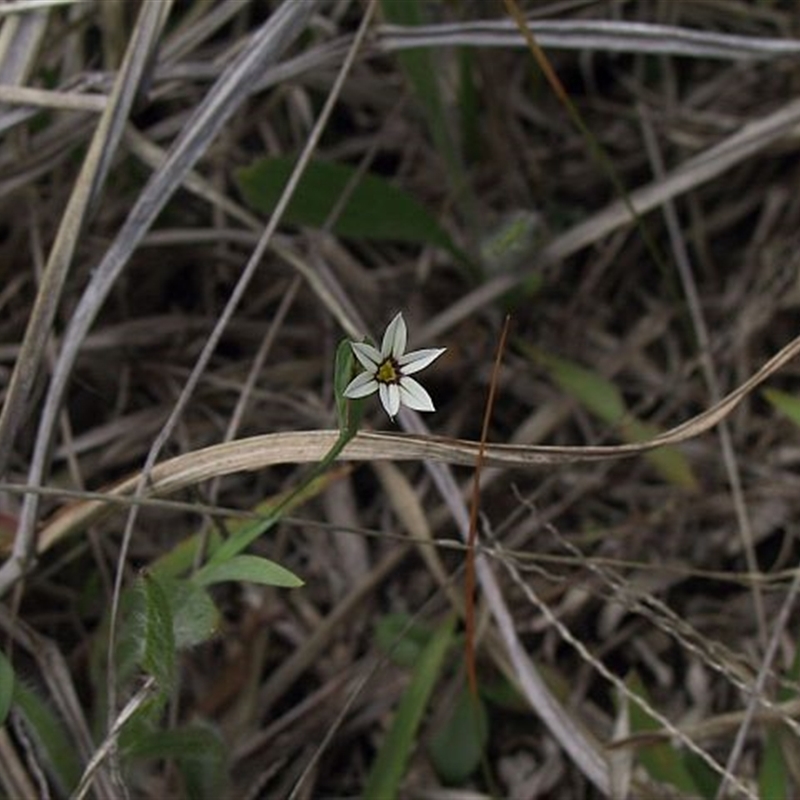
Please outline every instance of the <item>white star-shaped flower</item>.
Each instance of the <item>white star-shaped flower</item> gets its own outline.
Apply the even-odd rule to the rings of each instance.
[[[383,337],[380,351],[366,343],[350,342],[353,353],[366,371],[359,374],[348,384],[343,393],[346,398],[357,399],[378,392],[381,403],[392,420],[402,404],[414,410],[431,412],[435,410],[431,397],[421,384],[409,376],[427,367],[444,352],[447,348],[431,348],[405,353],[407,338],[407,328],[402,313],[398,313],[387,327]]]

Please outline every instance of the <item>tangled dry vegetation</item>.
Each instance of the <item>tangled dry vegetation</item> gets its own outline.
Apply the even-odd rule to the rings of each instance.
[[[0,6],[0,510],[3,659],[0,671],[0,779],[7,798],[86,796],[280,798],[791,797],[800,791],[797,580],[798,411],[795,389],[798,305],[800,17],[791,1],[521,2],[402,0],[199,0],[148,2],[21,0]],[[412,347],[448,347],[425,376],[437,413],[402,412],[393,426],[372,397],[359,432],[330,470],[309,473],[337,440],[332,364],[340,339],[376,338],[398,310],[408,320]],[[197,580],[209,556],[255,519],[264,530],[246,550],[293,572],[305,585],[288,589],[259,579]],[[480,476],[475,641],[465,638],[464,549],[482,421],[503,320],[511,315]],[[538,61],[511,15],[521,11],[544,54]],[[478,698],[467,690],[468,652],[475,654]],[[293,193],[280,191],[294,168],[306,171]]]

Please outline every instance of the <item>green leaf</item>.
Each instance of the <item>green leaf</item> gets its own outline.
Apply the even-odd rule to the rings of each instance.
[[[544,366],[561,389],[575,398],[591,412],[609,425],[617,425],[626,414],[626,406],[618,387],[598,373],[574,363],[539,351],[534,351],[537,359]]]
[[[190,579],[172,581],[166,584],[172,610],[175,644],[178,650],[186,649],[206,641],[215,634],[219,626],[220,614],[210,595],[205,588],[197,585]]]
[[[348,165],[317,160],[309,164],[283,217],[285,223],[321,228],[346,192],[347,198],[333,224],[332,231],[340,236],[358,239],[390,240],[438,246],[448,250],[461,259],[465,258],[429,212],[409,194],[370,172],[360,176],[355,168]],[[281,157],[260,159],[234,173],[240,191],[249,205],[264,214],[272,213],[294,166],[294,158]]]
[[[192,578],[199,586],[206,586],[217,583],[232,581],[236,582],[240,581],[287,588],[294,588],[304,585],[303,581],[288,570],[272,561],[261,557],[249,555],[239,555],[222,562],[213,562],[206,565]]]
[[[674,447],[662,447],[644,454],[644,458],[652,464],[669,483],[692,491],[698,488],[697,480],[689,462],[682,452]],[[631,417],[624,422],[621,427],[621,432],[624,439],[630,442],[642,442],[653,438],[661,432],[654,426]]]
[[[14,705],[21,715],[40,762],[59,789],[59,795],[68,796],[77,786],[82,773],[81,761],[74,745],[74,739],[67,731],[60,718],[38,694],[17,680],[14,690]]]
[[[143,759],[174,759],[178,764],[184,780],[185,795],[192,800],[214,800],[225,795],[226,771],[226,750],[218,733],[209,726],[192,725],[172,730],[138,730],[135,736],[127,735],[123,743],[125,754],[128,758]]]
[[[460,156],[455,145],[439,80],[441,74],[440,61],[429,47],[401,49],[395,55],[422,108],[427,126],[438,153],[444,158],[448,170],[451,188],[458,189],[468,186]],[[383,15],[388,22],[410,27],[424,24],[423,5],[419,0],[381,0]]]
[[[476,55],[472,49],[464,47],[459,49],[458,57],[459,75],[459,90],[458,99],[460,136],[463,156],[466,161],[477,161],[481,156],[482,100],[474,74],[477,60]]]
[[[433,633],[429,627],[418,623],[410,623],[411,618],[408,614],[398,613],[382,615],[375,624],[375,641],[379,649],[386,654],[397,665],[410,668],[416,663],[425,647],[429,643]]]
[[[11,664],[4,653],[0,652],[0,725],[4,724],[9,712],[11,705],[13,696],[15,679],[13,669]]]
[[[153,676],[162,690],[169,691],[175,686],[176,646],[172,609],[166,592],[155,576],[145,573],[142,578],[142,585],[145,601],[145,616],[144,649],[142,661],[143,668]]]
[[[115,657],[118,685],[122,686],[139,673],[142,662],[144,650],[146,622],[146,601],[142,581],[138,580],[122,592],[119,610],[119,621],[115,646]],[[106,608],[100,626],[93,639],[90,657],[91,681],[94,686],[103,686],[107,680],[108,648],[110,624],[110,608]],[[105,719],[106,709],[99,707],[95,711],[97,720]]]
[[[284,515],[308,500],[316,496],[328,486],[333,478],[327,475],[320,475],[304,482],[298,489],[292,489],[258,506],[257,513],[265,515],[260,519],[231,526],[232,535],[212,550],[209,564],[225,562],[245,549],[257,539],[276,525]]]
[[[340,431],[344,433],[353,434],[357,432],[364,412],[365,403],[363,399],[352,400],[344,396],[344,391],[352,379],[355,360],[349,340],[343,338],[338,345],[335,358],[334,375],[334,390],[337,415]]]
[[[148,567],[148,571],[160,580],[173,579],[190,572],[197,560],[198,548],[206,545],[208,552],[212,552],[221,546],[223,540],[218,531],[212,529],[209,536],[199,533],[194,534],[176,543],[173,547],[157,557]],[[243,524],[235,519],[228,523],[231,533]]]
[[[454,785],[462,783],[480,766],[488,739],[488,719],[483,700],[479,697],[474,697],[466,686],[460,694],[452,713],[442,729],[430,740],[429,751],[433,764],[440,778],[446,783]]]
[[[656,427],[640,421],[628,412],[623,396],[613,383],[598,373],[573,362],[553,356],[522,342],[520,346],[523,352],[545,368],[562,390],[573,397],[591,413],[610,426],[617,428],[622,438],[627,442],[641,442],[652,438],[660,432]],[[697,481],[689,461],[679,449],[672,447],[663,447],[644,454],[644,458],[671,484],[693,491],[697,489]]]
[[[683,796],[694,797],[702,797],[707,796],[700,790],[680,753],[670,744],[665,742],[643,747],[638,750],[639,759],[648,773],[654,780],[671,785],[681,792]],[[631,702],[629,708],[631,734],[642,733],[661,729],[661,725],[637,703]],[[635,695],[649,702],[645,688],[638,675],[632,674],[626,681],[627,686]]]
[[[436,633],[422,652],[413,672],[411,681],[400,701],[397,711],[374,762],[363,795],[366,800],[390,800],[396,796],[417,736],[417,732],[434,686],[439,678],[443,664],[453,636],[454,619],[450,618]]]
[[[800,426],[800,400],[796,396],[776,389],[767,388],[762,390],[763,396],[778,410],[790,419],[795,425]]]
[[[788,800],[792,795],[790,791],[792,773],[787,762],[787,755],[796,753],[796,735],[781,723],[777,722],[769,727],[764,748],[758,779],[760,797],[778,800]],[[793,661],[786,675],[786,680],[797,683],[800,678],[800,647],[796,647]],[[777,692],[779,702],[788,702],[798,695],[791,687],[781,686]],[[794,764],[798,763],[795,754]],[[765,390],[771,392],[775,390]]]
[[[343,394],[353,375],[353,368],[354,360],[349,340],[343,338],[339,343],[335,354],[334,375],[334,395],[338,421],[340,430],[346,430],[348,421],[347,409],[348,401]]]
[[[789,800],[789,774],[782,750],[780,732],[774,728],[770,728],[767,735],[758,777],[759,797],[774,800]]]

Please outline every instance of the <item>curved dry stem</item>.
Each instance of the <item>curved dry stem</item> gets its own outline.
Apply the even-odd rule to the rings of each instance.
[[[151,472],[148,495],[163,496],[210,479],[239,472],[255,471],[283,463],[307,463],[319,461],[330,449],[338,436],[337,430],[320,430],[272,433],[212,446],[179,456],[157,465]],[[733,411],[746,396],[800,352],[800,337],[797,337],[775,355],[749,379],[707,410],[649,440],[642,442],[603,446],[541,446],[486,443],[485,462],[487,466],[518,468],[602,460],[634,456],[661,447],[680,443],[708,431]],[[396,433],[360,432],[344,449],[340,460],[365,461],[389,460],[398,461],[431,461],[473,467],[479,448],[479,442],[443,437]],[[71,506],[61,511],[45,525],[38,538],[38,552],[44,552],[66,536],[82,530],[105,511],[107,503],[94,500]],[[134,491],[141,477],[138,473],[109,489],[109,496],[127,495]],[[7,591],[9,583],[0,572],[0,592]]]

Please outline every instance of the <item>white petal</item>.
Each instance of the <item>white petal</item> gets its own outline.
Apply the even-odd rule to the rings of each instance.
[[[378,384],[371,373],[367,372],[362,372],[351,381],[343,391],[343,396],[352,399],[356,399],[368,396],[378,390]]]
[[[350,342],[351,348],[355,356],[365,369],[373,373],[384,359],[376,348],[366,343]]]
[[[435,409],[431,398],[427,391],[415,380],[411,378],[403,377],[400,382],[400,392],[402,403],[412,409],[419,411],[434,411]]]
[[[383,359],[392,356],[398,360],[405,350],[407,339],[407,328],[401,312],[399,312],[388,325],[384,334],[381,347],[381,355]]]
[[[411,352],[404,355],[398,359],[398,365],[402,374],[407,375],[415,373],[425,368],[445,352],[446,348],[430,348]]]
[[[400,391],[397,384],[389,384],[379,383],[379,389],[380,399],[383,406],[390,418],[393,419],[398,412],[400,407]]]

